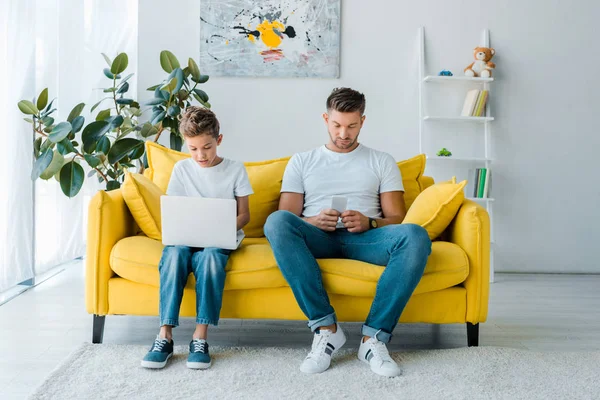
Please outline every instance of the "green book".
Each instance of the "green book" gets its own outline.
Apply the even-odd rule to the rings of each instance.
[[[478,186],[478,190],[477,197],[482,199],[484,190],[485,182],[486,178],[487,168],[482,168],[479,182]]]

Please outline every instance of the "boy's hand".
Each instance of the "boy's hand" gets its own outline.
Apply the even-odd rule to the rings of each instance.
[[[369,228],[369,221],[368,217],[357,211],[351,210],[347,210],[341,214],[342,221],[349,232],[356,233],[367,231]]]
[[[306,218],[306,221],[320,229],[324,231],[328,231],[330,232],[335,231],[338,219],[340,215],[338,211],[331,209],[326,209],[321,211],[318,215],[312,217]]]

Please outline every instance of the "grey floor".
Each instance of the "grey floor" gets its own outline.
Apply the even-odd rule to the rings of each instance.
[[[600,275],[536,275],[498,274],[496,281],[491,287],[489,319],[480,329],[480,345],[513,347],[541,351],[600,351]],[[84,311],[84,276],[83,261],[71,264],[62,272],[5,304],[0,307],[0,399],[13,399],[26,398],[63,359],[83,342],[90,341],[92,317]],[[303,321],[288,321],[222,320],[219,327],[210,331],[209,342],[214,345],[252,346],[310,347],[311,335]],[[390,348],[394,350],[462,347],[466,345],[466,330],[464,325],[415,325],[398,325]],[[104,342],[150,345],[157,332],[158,319],[153,317],[108,316],[106,320]],[[184,319],[181,327],[176,329],[174,339],[177,344],[185,344],[190,340],[194,327],[193,319]],[[348,346],[358,348],[360,323],[345,323],[344,327],[349,337]]]

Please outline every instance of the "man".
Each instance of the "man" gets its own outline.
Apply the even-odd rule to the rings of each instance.
[[[401,223],[406,214],[400,170],[391,155],[359,145],[358,137],[365,120],[365,96],[347,87],[333,90],[326,103],[327,111],[323,116],[329,135],[329,143],[311,151],[295,154],[288,163],[284,174],[278,211],[269,216],[264,229],[282,273],[289,284],[300,307],[309,320],[308,325],[315,334],[311,350],[301,365],[300,370],[307,373],[321,373],[329,367],[332,355],[347,341],[324,288],[317,258],[350,258],[386,267],[377,284],[376,293],[369,314],[362,328],[363,337],[359,347],[358,358],[370,365],[371,370],[377,374],[390,377],[399,375],[401,371],[389,354],[386,346],[405,306],[422,276],[431,248],[431,243],[425,230],[420,226]],[[332,196],[343,196],[347,198],[347,210],[340,213],[332,208]]]

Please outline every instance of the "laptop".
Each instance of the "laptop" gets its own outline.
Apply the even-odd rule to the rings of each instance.
[[[213,247],[231,250],[237,249],[244,237],[243,232],[237,232],[237,204],[235,199],[218,199],[197,197],[171,196],[163,195],[161,201],[162,245],[178,245],[203,248],[208,247]]]

